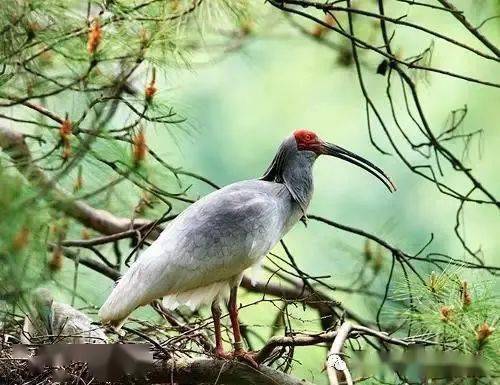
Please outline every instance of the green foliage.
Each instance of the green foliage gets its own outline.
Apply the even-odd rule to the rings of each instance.
[[[139,2],[126,0],[78,2],[72,1],[6,0],[0,18],[0,96],[8,102],[4,105],[16,105],[19,98],[32,101],[42,100],[42,105],[53,114],[49,116],[14,107],[14,113],[23,119],[23,129],[37,136],[37,141],[29,143],[33,152],[44,154],[35,158],[43,170],[60,172],[60,185],[71,192],[77,176],[77,170],[68,163],[82,161],[83,171],[81,195],[91,194],[101,188],[104,180],[118,180],[106,197],[106,201],[120,199],[114,207],[102,203],[103,194],[91,195],[89,203],[112,209],[114,213],[128,216],[141,197],[140,190],[147,190],[161,201],[183,192],[173,167],[147,149],[145,159],[139,163],[134,157],[134,142],[140,132],[144,131],[146,147],[152,146],[153,129],[170,134],[174,129],[182,135],[191,128],[172,106],[171,95],[161,82],[161,78],[172,67],[189,64],[195,52],[207,57],[206,46],[212,41],[231,40],[219,33],[221,28],[242,29],[250,12],[250,2],[229,0],[195,1],[188,0]],[[62,118],[71,123],[69,132],[64,138],[59,134]],[[159,189],[153,188],[152,183],[157,183]],[[148,88],[155,90],[148,96]]]
[[[440,343],[442,348],[446,350],[455,350],[477,356],[485,369],[492,375],[498,375],[500,366],[500,333],[495,329],[500,311],[500,302],[498,297],[495,293],[493,283],[485,280],[483,276],[467,281],[461,276],[462,270],[446,271],[439,274],[432,272],[429,277],[425,286],[418,283],[412,284],[412,305],[408,306],[400,315],[411,322],[412,334],[420,333]],[[407,293],[406,286],[402,286],[400,291]],[[398,299],[409,300],[405,295]]]
[[[48,210],[42,203],[34,199],[33,193],[19,176],[15,176],[6,169],[0,165],[0,210],[1,214],[0,220],[0,299],[9,303],[15,303],[26,293],[37,286],[48,278],[46,258],[47,253],[46,240],[48,232]]]

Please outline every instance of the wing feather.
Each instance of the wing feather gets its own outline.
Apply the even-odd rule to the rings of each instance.
[[[230,280],[258,261],[263,256],[278,242],[282,235],[284,223],[281,219],[279,194],[262,187],[272,186],[277,184],[261,181],[247,181],[234,184],[210,194],[193,204],[180,215],[166,228],[155,242],[144,252],[119,281],[99,313],[103,321],[121,320],[137,307],[148,303],[157,298],[176,295],[176,300],[183,300],[181,293],[208,286],[214,283]]]

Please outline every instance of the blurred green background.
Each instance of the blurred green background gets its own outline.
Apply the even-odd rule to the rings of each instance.
[[[339,63],[339,54],[295,32],[273,11],[259,24],[255,25],[256,35],[240,48],[206,63],[196,64],[202,56],[195,56],[191,67],[175,66],[159,73],[158,95],[187,117],[185,129],[157,126],[146,131],[148,143],[169,163],[200,174],[221,185],[260,176],[267,167],[282,139],[298,128],[310,128],[325,140],[341,145],[374,162],[390,175],[399,189],[392,195],[374,178],[360,169],[336,159],[320,158],[315,167],[315,193],[309,211],[379,236],[409,253],[417,252],[434,233],[434,240],[427,251],[442,252],[458,258],[464,258],[464,251],[454,233],[455,217],[459,202],[441,194],[434,185],[413,174],[396,156],[383,156],[371,145],[368,134],[364,102],[353,66]],[[484,130],[480,140],[474,138],[464,162],[473,167],[473,172],[496,196],[500,195],[500,183],[497,152],[500,147],[500,114],[498,90],[430,73],[427,79],[418,81],[418,91],[429,122],[435,133],[444,130],[450,111],[467,105],[469,111],[463,126],[465,131]],[[340,286],[350,286],[365,262],[363,255],[364,239],[309,220],[307,228],[300,223],[285,238],[299,266],[312,275],[330,275],[329,283]],[[486,264],[500,264],[500,218],[497,211],[480,205],[465,204],[465,237],[473,249],[482,248]],[[436,41],[432,65],[496,82],[500,82],[500,73],[495,63],[479,59],[441,41]],[[366,63],[365,80],[374,101],[385,115],[387,124],[410,159],[419,159],[403,143],[390,116],[386,96],[386,78],[375,73],[380,58],[370,53],[363,57]],[[399,9],[409,11],[408,21],[422,22],[451,36],[458,34],[461,41],[477,47],[476,41],[449,16],[403,5]],[[322,374],[325,352],[321,347],[298,348],[294,373],[325,384],[327,378]],[[268,302],[241,311],[242,321],[266,339],[277,310]],[[79,287],[93,303],[99,306],[110,292],[111,283],[81,267]],[[398,48],[402,57],[414,55],[429,45],[430,40],[414,30],[397,27],[393,45]],[[379,301],[339,292],[335,298],[366,319],[373,318]],[[470,19],[477,24],[492,12],[493,2],[474,3],[461,1]],[[316,314],[297,308],[294,313],[303,320],[295,325],[299,330],[316,330],[319,326]],[[471,188],[462,176],[445,166],[445,181],[463,192]],[[383,290],[391,259],[386,252],[380,273],[369,288],[379,292]],[[373,132],[378,145],[394,154],[376,121],[372,119]],[[499,22],[493,20],[481,30],[498,43],[500,36]],[[58,277],[69,287],[73,283],[73,266],[68,262]],[[397,113],[405,113],[399,82],[394,78]],[[202,196],[211,190],[206,186],[193,181],[191,195]],[[86,184],[100,186],[103,174],[86,175]],[[416,137],[417,130],[411,120],[402,119],[400,124]],[[473,281],[490,279],[485,273],[466,272]],[[244,293],[239,299],[245,304],[258,298]],[[172,186],[172,180],[158,180],[159,185]],[[460,153],[463,143],[449,146]],[[79,100],[71,100],[69,104],[78,109]],[[367,35],[371,28],[360,25]],[[206,57],[215,57],[207,48]],[[339,39],[337,34],[329,39]]]

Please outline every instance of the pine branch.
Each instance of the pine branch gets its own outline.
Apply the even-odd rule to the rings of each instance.
[[[52,184],[50,178],[34,163],[29,149],[25,141],[23,134],[8,128],[0,126],[0,147],[8,154],[17,170],[34,186],[44,191],[47,191],[47,199],[54,209],[61,211],[84,225],[101,233],[106,235],[122,232],[148,224],[150,221],[139,219],[132,221],[128,218],[118,217],[104,210],[96,209],[81,200],[75,200],[72,196],[56,185]]]

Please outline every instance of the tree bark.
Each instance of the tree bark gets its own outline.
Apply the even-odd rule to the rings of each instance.
[[[178,359],[174,361],[164,361],[157,365],[152,373],[148,376],[148,380],[152,383],[169,383],[173,382],[180,385],[205,384],[246,385],[312,385],[312,383],[263,365],[256,369],[247,364],[235,361],[228,361],[216,359]]]

